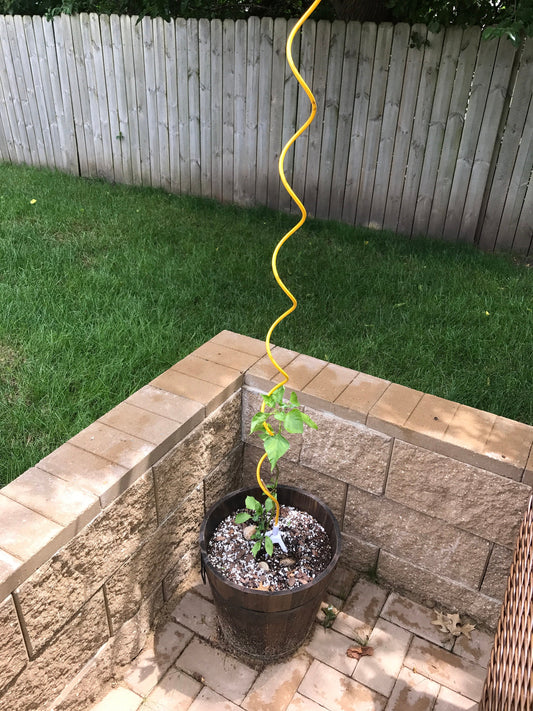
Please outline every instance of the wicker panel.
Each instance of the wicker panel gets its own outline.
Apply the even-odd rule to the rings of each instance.
[[[533,665],[533,496],[531,496],[517,539],[513,562],[510,570],[506,592],[501,612],[481,701],[479,707],[479,711],[533,711],[533,683],[532,679]]]

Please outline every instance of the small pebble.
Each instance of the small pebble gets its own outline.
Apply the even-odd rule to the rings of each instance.
[[[250,526],[246,526],[243,530],[243,535],[246,540],[251,540],[257,529],[258,528],[254,525],[248,525]]]
[[[269,571],[270,569],[268,564],[266,561],[262,561],[258,563],[258,568],[259,568],[264,571]]]
[[[285,566],[291,566],[295,564],[296,562],[293,558],[287,557],[288,558],[284,558],[280,561],[280,565]]]

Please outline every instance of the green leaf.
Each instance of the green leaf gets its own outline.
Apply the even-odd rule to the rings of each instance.
[[[252,418],[251,422],[250,433],[254,433],[258,430],[263,428],[263,424],[268,418],[268,414],[263,412],[257,412]]]
[[[264,504],[264,507],[266,511],[271,511],[275,506],[275,504],[273,500],[269,498],[267,498]]]
[[[235,517],[235,523],[243,523],[251,518],[250,514],[246,512],[240,512],[242,513],[238,513]]]
[[[258,539],[252,548],[252,555],[255,557],[259,551],[261,547],[261,541],[259,540]]]
[[[247,496],[245,500],[245,506],[249,509],[255,511],[262,508],[260,502],[252,496]]]
[[[273,552],[273,543],[270,537],[266,536],[265,535],[264,544],[265,550],[267,554],[267,555],[272,556]]]
[[[271,465],[271,469],[273,470],[278,460],[290,449],[290,445],[286,438],[278,432],[264,441],[264,447]]]
[[[303,433],[303,414],[299,409],[294,408],[288,412],[285,418],[284,425],[287,432],[292,433]]]
[[[303,421],[303,422],[313,429],[318,429],[318,425],[314,422],[310,416],[303,412],[301,413]]]
[[[295,406],[298,407],[299,407],[299,402],[296,394],[295,391],[292,391],[290,397],[290,403]]]

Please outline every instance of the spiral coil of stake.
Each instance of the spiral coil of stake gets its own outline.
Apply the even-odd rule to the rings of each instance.
[[[274,321],[269,330],[265,339],[266,352],[271,362],[283,377],[282,381],[269,391],[268,396],[270,396],[289,381],[289,376],[276,361],[272,354],[270,344],[272,333],[279,324],[283,320],[297,308],[297,300],[280,278],[277,267],[277,259],[280,249],[285,243],[304,223],[307,217],[307,212],[302,202],[295,193],[285,177],[284,164],[285,158],[289,149],[298,138],[310,125],[314,119],[317,110],[315,97],[299,72],[293,60],[292,53],[292,44],[295,36],[312,13],[320,5],[321,0],[315,0],[296,23],[289,35],[286,47],[286,58],[293,74],[305,92],[311,104],[311,111],[308,118],[284,146],[279,158],[278,171],[283,185],[300,210],[301,217],[297,224],[288,232],[284,236],[275,247],[272,257],[272,272],[279,286],[292,302],[290,307]],[[265,495],[274,502],[276,510],[273,529],[268,534],[273,543],[278,543],[282,550],[286,551],[278,526],[280,509],[279,503],[264,484],[261,477],[261,468],[268,455],[265,453],[258,462],[256,473],[257,482]],[[265,421],[264,427],[268,435],[273,436],[273,432]],[[263,414],[266,404],[264,400],[260,410]]]

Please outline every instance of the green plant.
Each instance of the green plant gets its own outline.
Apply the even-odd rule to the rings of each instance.
[[[236,515],[235,519],[235,523],[244,523],[250,520],[255,527],[255,531],[251,534],[251,540],[255,541],[251,551],[255,558],[259,552],[263,547],[268,556],[273,554],[273,543],[267,532],[271,529],[274,516],[274,503],[271,499],[267,498],[263,505],[254,496],[247,496],[245,500],[245,505],[252,513],[241,512]],[[275,494],[275,488],[269,487],[271,491]]]
[[[289,434],[302,434],[305,425],[317,430],[317,425],[302,409],[295,392],[292,391],[288,402],[283,401],[285,389],[283,385],[272,393],[267,395],[263,394],[264,408],[252,417],[250,433],[257,433],[258,437],[263,441],[263,445],[273,471],[279,459],[289,451],[290,443],[284,435],[283,431]]]

